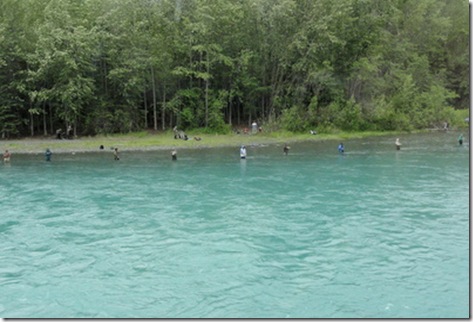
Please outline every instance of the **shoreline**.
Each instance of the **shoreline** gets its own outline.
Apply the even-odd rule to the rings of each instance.
[[[155,134],[144,132],[103,136],[83,137],[71,140],[39,137],[0,140],[0,149],[9,151],[14,154],[42,154],[48,148],[54,153],[79,153],[109,151],[116,147],[121,151],[158,151],[174,149],[203,149],[238,146],[266,145],[313,141],[342,140],[359,139],[373,137],[391,136],[420,133],[425,131],[406,132],[394,131],[386,131],[384,132],[342,132],[331,134],[295,134],[287,132],[279,132],[251,134],[215,134],[189,133],[189,140],[174,139],[172,132],[167,132]],[[201,137],[199,141],[192,139],[195,137]],[[99,149],[102,144],[104,149]]]
[[[265,139],[251,140],[241,140],[241,143],[236,144],[232,143],[204,143],[196,144],[196,142],[191,140],[185,141],[177,138],[175,144],[166,143],[148,144],[140,144],[139,140],[133,141],[132,143],[124,141],[116,140],[116,143],[97,141],[93,148],[89,146],[93,141],[89,140],[77,139],[71,140],[66,143],[61,140],[45,139],[19,139],[15,140],[0,141],[0,146],[4,149],[1,151],[9,150],[9,152],[17,154],[42,154],[48,147],[54,154],[77,153],[84,153],[110,151],[117,147],[120,152],[131,152],[136,151],[140,152],[153,151],[162,151],[176,149],[207,149],[228,147],[244,145],[250,146],[255,145],[260,145],[279,144],[286,141]],[[307,141],[311,140],[288,140],[286,142]],[[100,149],[101,144],[104,148]]]

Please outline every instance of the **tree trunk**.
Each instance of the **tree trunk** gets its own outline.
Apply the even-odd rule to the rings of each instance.
[[[265,113],[265,95],[264,92],[261,98],[261,103],[262,115],[263,119],[267,119]]]
[[[206,66],[207,72],[207,77],[205,81],[205,126],[207,129],[208,125],[209,112],[208,109],[208,98],[209,86],[210,68],[209,54],[207,51],[207,62]]]
[[[144,121],[145,129],[148,129],[148,121],[147,117],[148,113],[148,105],[147,101],[146,88],[144,90]]]
[[[228,123],[231,127],[232,125],[232,118],[233,100],[233,89],[232,91],[233,85],[233,81],[231,78],[229,83],[228,90],[228,104],[227,102],[228,110]]]
[[[31,136],[34,136],[34,120],[33,113],[30,112],[30,126]]]
[[[156,104],[157,106],[156,97],[156,84],[155,77],[154,68],[152,65],[151,69],[152,79],[152,84],[153,102],[153,115],[154,129],[156,132],[157,128],[157,109]]]
[[[49,104],[49,110],[50,114],[49,112],[50,120],[50,133],[56,133],[54,132],[53,123],[53,113],[51,104],[49,102],[48,106]]]
[[[31,99],[29,103],[30,109],[30,124],[31,136],[34,136],[34,118],[31,108],[32,110],[32,104]]]
[[[163,97],[161,113],[162,122],[161,123],[163,132],[165,129],[165,119],[166,101],[166,87],[164,83],[163,84]]]
[[[230,97],[229,106],[228,122],[228,123],[231,127],[232,125],[232,111],[233,107],[232,100]]]
[[[47,118],[46,114],[47,116],[46,109],[46,104],[47,103],[43,102],[43,132],[44,136],[47,136],[48,132],[47,134],[47,122],[46,120]]]
[[[102,60],[102,64],[103,70],[102,69],[103,75],[103,83],[105,94],[107,97],[108,95],[108,89],[107,72],[107,65],[106,61]]]
[[[239,125],[241,124],[240,109],[240,103],[238,99],[237,104],[237,124]]]

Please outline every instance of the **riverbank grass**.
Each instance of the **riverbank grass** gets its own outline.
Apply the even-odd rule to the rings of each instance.
[[[265,133],[247,134],[206,134],[196,131],[189,131],[187,134],[190,140],[175,139],[172,131],[154,133],[145,131],[126,134],[100,135],[89,137],[82,137],[71,140],[59,140],[51,138],[26,138],[22,139],[1,141],[0,146],[2,146],[3,150],[7,149],[16,153],[43,153],[48,147],[56,153],[65,152],[83,152],[98,151],[101,145],[108,150],[116,147],[123,151],[130,150],[158,150],[176,148],[205,148],[247,145],[274,144],[290,143],[300,141],[346,140],[377,136],[394,136],[404,133],[393,131],[375,132],[371,131],[363,132],[338,132],[326,134],[295,133],[283,131],[278,131]],[[195,139],[200,137],[200,141]]]

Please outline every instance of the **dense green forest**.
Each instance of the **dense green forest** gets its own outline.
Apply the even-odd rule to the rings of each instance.
[[[56,129],[72,126],[76,135],[126,132],[146,129],[167,130],[177,126],[182,129],[200,129],[211,132],[224,132],[256,121],[267,129],[283,129],[291,131],[320,130],[407,130],[439,126],[446,121],[455,123],[454,110],[469,109],[469,3],[464,0],[107,0],[1,0],[0,6],[0,129],[3,137],[55,134]]]

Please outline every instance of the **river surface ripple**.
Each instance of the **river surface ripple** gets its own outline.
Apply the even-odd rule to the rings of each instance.
[[[248,146],[248,160],[239,160],[238,147],[179,151],[177,161],[172,163],[169,151],[122,153],[120,161],[114,161],[111,152],[96,153],[56,154],[49,164],[39,156],[13,154],[11,164],[0,166],[0,316],[26,318],[54,317],[69,318],[147,318],[158,317],[181,318],[201,317],[212,318],[468,318],[469,312],[469,145],[456,146],[456,133],[401,135],[402,151],[394,150],[394,138],[386,137],[346,141],[346,154],[339,155],[334,141],[293,143],[288,156],[283,155],[281,145]]]

